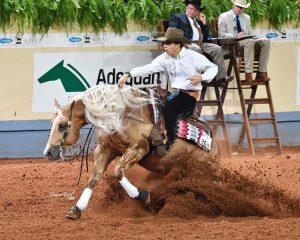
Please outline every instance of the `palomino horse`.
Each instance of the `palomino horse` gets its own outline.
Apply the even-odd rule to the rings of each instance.
[[[213,139],[210,152],[196,145],[184,140],[177,138],[172,146],[164,156],[154,152],[150,153],[152,148],[149,137],[154,125],[151,120],[151,114],[148,106],[153,100],[143,91],[129,87],[118,88],[117,86],[111,86],[103,85],[94,87],[75,97],[71,103],[63,107],[57,106],[58,110],[53,119],[51,131],[47,145],[44,151],[49,160],[55,160],[63,157],[65,147],[74,144],[78,140],[80,133],[80,128],[89,122],[95,125],[98,132],[98,137],[99,141],[94,154],[94,169],[87,186],[84,190],[76,205],[71,208],[65,217],[75,219],[80,218],[82,210],[86,209],[94,187],[98,183],[112,160],[116,159],[115,175],[118,180],[130,197],[139,200],[144,204],[150,204],[150,195],[148,191],[139,189],[129,182],[125,175],[125,171],[137,163],[148,170],[158,173],[167,173],[180,161],[184,161],[189,156],[194,158],[201,163],[213,168],[217,168],[219,160],[219,151],[216,143]]]

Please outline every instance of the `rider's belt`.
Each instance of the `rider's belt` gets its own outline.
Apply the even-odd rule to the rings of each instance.
[[[199,99],[200,96],[199,91],[195,90],[185,90],[173,88],[172,91],[173,92],[184,92],[195,98],[196,100],[200,100]]]

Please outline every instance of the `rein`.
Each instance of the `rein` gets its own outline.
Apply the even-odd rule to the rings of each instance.
[[[72,116],[74,104],[71,105],[69,120],[66,128],[64,131],[63,136],[60,142],[59,148],[60,158],[64,160],[64,162],[69,162],[81,156],[80,170],[77,182],[77,186],[79,183],[81,178],[83,167],[84,156],[87,156],[85,157],[86,163],[86,170],[88,173],[88,158],[89,148],[93,134],[95,130],[95,127],[93,126],[90,128],[85,141],[84,144],[83,148],[80,152],[79,154],[72,158],[69,158],[65,157],[64,152],[65,154],[64,144],[65,140],[70,132]]]

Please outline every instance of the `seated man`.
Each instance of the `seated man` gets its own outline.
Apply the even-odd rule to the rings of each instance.
[[[251,5],[245,0],[230,0],[234,3],[232,9],[220,15],[218,21],[218,31],[219,37],[242,38],[253,35],[251,27],[251,23],[250,16],[244,13],[244,10]],[[256,49],[260,50],[259,63],[258,74],[257,72],[256,79],[258,81],[269,81],[270,79],[267,74],[267,67],[270,49],[270,40],[266,38],[252,39],[254,38],[247,38],[237,41],[237,47],[244,50],[245,72],[245,77],[246,83],[252,83],[253,81],[252,77],[253,69],[254,52]]]
[[[206,53],[213,63],[215,63],[218,67],[218,72],[216,76],[216,81],[232,81],[233,77],[227,75],[226,71],[224,67],[224,59],[222,49],[218,44],[207,43],[209,35],[209,31],[208,27],[205,22],[200,21],[195,17],[199,16],[199,13],[205,8],[201,7],[201,0],[193,0],[191,1],[186,1],[186,11],[183,13],[173,14],[169,21],[169,27],[172,27],[180,29],[184,32],[184,36],[191,41],[191,44],[187,44],[188,48],[196,51],[200,53]]]

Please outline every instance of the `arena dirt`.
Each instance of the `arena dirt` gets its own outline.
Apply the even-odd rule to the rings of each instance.
[[[84,171],[79,185],[76,184],[79,172],[80,161],[68,163],[62,161],[50,162],[45,159],[0,159],[0,239],[119,239],[273,239],[300,239],[300,148],[284,148],[284,154],[279,156],[274,149],[260,149],[255,158],[244,153],[238,154],[231,158],[222,158],[219,170],[213,171],[203,164],[197,164],[191,159],[187,159],[165,176],[151,173],[141,167],[137,166],[128,171],[127,176],[137,187],[150,189],[151,193],[151,203],[148,209],[144,209],[138,202],[129,198],[120,186],[113,176],[113,163],[109,168],[103,179],[95,189],[88,207],[83,213],[81,219],[74,221],[66,219],[65,215],[70,207],[75,204],[87,183],[93,163],[89,162],[89,172]]]

